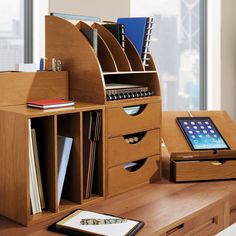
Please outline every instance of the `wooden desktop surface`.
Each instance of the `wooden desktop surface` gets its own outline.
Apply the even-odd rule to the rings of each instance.
[[[163,180],[156,183],[144,186],[125,193],[97,203],[93,205],[85,208],[88,210],[92,210],[97,212],[113,214],[144,221],[146,226],[136,235],[158,235],[163,233],[170,229],[184,219],[191,219],[192,215],[196,216],[206,209],[222,202],[230,196],[236,196],[236,180],[224,181],[189,183],[173,183],[166,180]],[[45,235],[60,235],[47,230],[47,226],[57,220],[59,218],[28,227],[21,226],[3,217],[0,217],[0,235],[15,235],[13,236],[24,235],[38,236]]]

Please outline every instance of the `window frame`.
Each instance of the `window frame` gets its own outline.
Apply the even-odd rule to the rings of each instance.
[[[33,0],[24,0],[24,62],[27,63],[33,63]]]

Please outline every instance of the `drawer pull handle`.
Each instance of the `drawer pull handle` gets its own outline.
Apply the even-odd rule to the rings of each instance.
[[[215,166],[217,166],[221,165],[225,163],[225,160],[220,161],[216,160],[214,161],[212,161],[211,164]]]
[[[140,142],[144,137],[147,132],[145,131],[146,132],[142,132],[126,135],[123,136],[123,137],[126,143],[127,142],[129,144],[135,144]]]
[[[136,116],[142,113],[144,110],[146,106],[146,104],[144,105],[139,105],[124,107],[123,108],[126,114],[130,115],[131,116]]]
[[[137,160],[139,161],[129,162],[123,165],[124,169],[130,172],[134,172],[138,170],[143,166],[147,159],[146,157],[145,159]]]
[[[175,232],[183,228],[184,226],[184,224],[181,224],[172,229],[166,232],[166,235],[170,235]]]

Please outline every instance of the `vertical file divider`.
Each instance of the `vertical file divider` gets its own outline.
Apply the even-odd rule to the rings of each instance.
[[[139,55],[135,47],[131,41],[125,35],[125,52],[129,60],[131,67],[133,71],[143,71],[145,70],[140,56]]]
[[[103,39],[100,35],[101,34],[97,34],[97,56],[98,58],[103,72],[114,72],[118,71],[114,58],[110,50]],[[82,21],[80,21],[76,26],[77,28],[82,29],[93,29],[91,26],[86,23]]]
[[[110,31],[106,29],[103,25],[96,23],[95,23],[91,26],[93,27],[97,29],[98,29],[98,33],[103,39],[110,50],[114,58],[118,71],[132,71],[129,61],[124,51],[121,46],[117,40]]]
[[[66,20],[53,16],[46,16],[46,56],[49,60],[49,62],[54,58],[60,59],[62,62],[62,69],[70,71],[70,87],[69,96],[76,100],[80,100],[86,102],[91,102],[99,104],[104,104],[105,100],[105,85],[103,79],[101,66],[100,65],[98,59],[89,43],[84,36],[76,26]]]

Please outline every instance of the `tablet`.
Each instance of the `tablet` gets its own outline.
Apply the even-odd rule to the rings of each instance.
[[[210,117],[177,117],[176,120],[179,126],[190,146],[192,150],[221,150],[230,149],[229,145],[226,142],[214,124]]]

